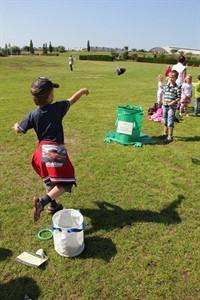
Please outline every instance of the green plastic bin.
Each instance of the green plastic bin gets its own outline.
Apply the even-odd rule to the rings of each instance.
[[[117,142],[125,145],[132,144],[135,142],[139,141],[142,123],[143,110],[141,106],[134,106],[126,105],[124,106],[118,106],[117,111],[117,115],[118,115],[116,123],[116,129],[115,138]]]

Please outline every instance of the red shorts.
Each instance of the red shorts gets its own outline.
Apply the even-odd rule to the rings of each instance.
[[[44,183],[50,182],[53,184],[68,184],[68,183],[76,185],[76,181],[74,172],[74,168],[68,156],[66,148],[64,143],[53,142],[45,141],[41,141],[38,146],[38,147],[34,152],[32,158],[32,165],[37,174],[43,179]]]

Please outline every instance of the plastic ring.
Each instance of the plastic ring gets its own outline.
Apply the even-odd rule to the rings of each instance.
[[[51,239],[53,235],[53,231],[50,229],[46,228],[41,230],[37,233],[39,234],[37,235],[40,240],[47,240]],[[42,234],[45,233],[48,232],[50,233],[50,235],[46,237],[42,237]]]

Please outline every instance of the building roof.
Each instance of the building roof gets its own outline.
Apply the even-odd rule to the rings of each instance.
[[[191,53],[195,55],[200,55],[200,49],[184,48],[177,47],[171,46],[166,46],[164,47],[155,47],[149,50],[150,52],[157,53],[167,53],[171,54],[171,50],[175,50],[180,53],[181,52],[186,53],[184,54],[189,53]]]

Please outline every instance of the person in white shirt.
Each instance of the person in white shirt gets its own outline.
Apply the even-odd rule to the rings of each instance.
[[[186,73],[185,58],[184,56],[180,56],[178,60],[178,63],[173,66],[172,69],[172,70],[176,70],[178,73],[178,77],[176,81],[177,85],[181,86],[184,82],[186,77]]]
[[[69,60],[69,66],[71,71],[73,71],[73,68],[74,60],[72,56],[73,55],[70,55]]]

